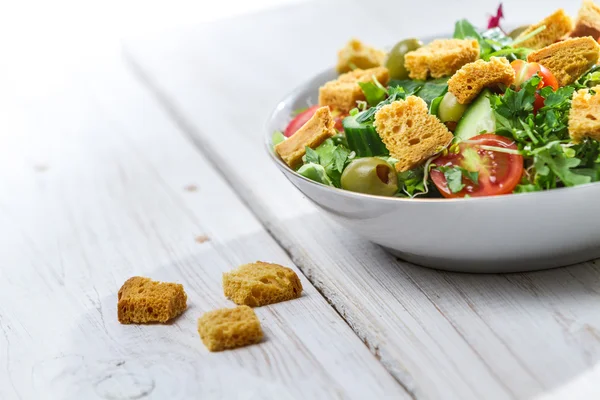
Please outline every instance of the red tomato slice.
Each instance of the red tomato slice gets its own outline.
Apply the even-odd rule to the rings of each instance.
[[[285,130],[284,135],[288,137],[292,136],[297,131],[314,115],[316,111],[321,106],[315,105],[298,114],[288,125]],[[333,110],[332,115],[334,118],[335,123],[334,127],[339,131],[343,131],[342,120],[349,114],[344,114],[337,110]]]
[[[290,137],[306,123],[315,113],[319,106],[315,105],[298,114],[288,125],[285,130],[284,134],[286,137]]]
[[[349,115],[348,113],[343,113],[340,111],[336,109],[335,108],[332,112],[332,117],[333,115],[335,123],[334,127],[337,131],[342,132],[343,130],[343,122],[342,124],[343,119]]]
[[[434,162],[436,166],[431,171],[432,180],[442,195],[447,198],[459,198],[468,195],[473,197],[501,195],[511,193],[519,182],[523,173],[523,156],[490,150],[480,149],[481,145],[517,150],[517,147],[513,141],[505,137],[492,134],[483,134],[474,137],[467,143],[460,143],[458,154],[453,153],[437,158]],[[448,187],[445,175],[437,167],[455,167],[460,167],[471,172],[478,172],[478,182],[472,182],[463,175],[462,183],[466,186],[459,193],[452,193]]]
[[[518,88],[520,88],[522,84],[536,74],[537,74],[543,79],[538,86],[538,89],[549,86],[555,91],[557,90],[559,86],[557,80],[549,70],[541,64],[534,62],[526,62],[522,60],[516,60],[511,63],[511,65],[515,71],[515,78],[514,85]],[[534,105],[534,111],[536,111],[544,105],[544,99],[536,93],[536,99]]]

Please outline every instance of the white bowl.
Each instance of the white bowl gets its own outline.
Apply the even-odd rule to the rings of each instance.
[[[274,130],[283,130],[289,121],[292,110],[317,102],[319,86],[337,76],[333,69],[321,73],[281,101],[269,119],[266,129],[266,144],[274,162],[293,184],[328,215],[347,228],[367,239],[382,246],[402,259],[424,266],[453,271],[487,273],[529,271],[564,266],[600,257],[600,184],[596,183],[541,192],[491,197],[460,199],[414,199],[392,198],[361,194],[326,186],[303,177],[291,169],[272,151],[271,138]]]

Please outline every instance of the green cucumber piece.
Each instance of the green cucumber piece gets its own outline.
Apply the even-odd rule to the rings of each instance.
[[[491,91],[487,90],[482,91],[471,105],[467,109],[458,124],[454,133],[455,137],[455,141],[467,140],[482,133],[494,133],[496,129],[496,122],[494,110],[492,108],[490,102]]]
[[[355,152],[358,157],[367,157],[388,155],[389,153],[374,127],[371,123],[360,123],[356,121],[356,117],[361,114],[356,114],[356,115],[346,117],[343,121],[343,127],[349,149]]]

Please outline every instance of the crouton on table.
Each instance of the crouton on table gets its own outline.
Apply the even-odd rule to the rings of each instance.
[[[324,106],[328,106],[332,109],[341,111],[342,113],[346,113],[357,106],[357,101],[365,101],[364,93],[357,82],[367,82],[372,81],[374,76],[384,87],[389,81],[389,71],[384,67],[378,67],[363,70],[359,69],[341,75],[335,80],[328,82],[319,89],[319,105]]]
[[[575,27],[570,35],[573,37],[581,37],[590,36],[597,40],[600,38],[600,6],[599,6],[591,0],[584,0],[582,6],[579,11],[575,24]]]
[[[570,111],[568,126],[570,136],[575,143],[581,142],[586,137],[591,138],[596,140],[600,140],[600,86],[593,87],[594,94],[588,89],[582,89],[574,93],[572,100],[572,107]]]
[[[449,91],[455,96],[460,104],[469,104],[484,88],[501,83],[507,86],[511,85],[514,81],[515,77],[514,69],[506,58],[491,57],[489,62],[480,59],[472,63],[467,64],[454,74],[448,82]]]
[[[375,115],[375,127],[382,140],[392,156],[400,161],[395,166],[397,171],[402,172],[412,169],[439,152],[452,141],[453,135],[439,119],[429,114],[427,105],[423,99],[415,96],[409,96],[404,100],[396,101],[381,108]]]
[[[225,308],[207,312],[198,319],[198,332],[205,346],[211,351],[220,351],[244,346],[260,342],[263,337],[263,333],[258,319],[253,309],[247,306],[243,305],[235,308]]]
[[[145,277],[132,277],[125,282],[118,292],[118,320],[123,324],[140,323],[159,322],[163,323],[181,314],[187,307],[187,297],[182,284],[157,282]]]
[[[320,107],[310,119],[297,131],[292,136],[275,146],[274,150],[292,169],[301,163],[302,158],[306,152],[306,147],[315,148],[328,138],[334,136],[336,132],[334,128],[335,122],[331,113],[329,107]]]
[[[569,35],[573,29],[573,23],[571,18],[567,15],[563,9],[559,9],[554,13],[536,24],[530,26],[517,37],[517,41],[544,25],[545,29],[532,37],[519,43],[518,46],[537,50],[554,43]]]
[[[285,301],[297,298],[301,296],[302,288],[301,282],[294,271],[280,265],[262,262],[259,261],[255,263],[242,265],[235,270],[223,274],[223,286],[225,296],[233,300],[236,304],[254,307]]]
[[[409,52],[405,55],[405,66],[409,73],[411,79],[425,80],[430,76],[434,78],[439,78],[452,75],[464,65],[477,60],[480,54],[480,48],[477,40],[469,39],[443,39],[439,40],[435,40],[427,45],[413,51]]]
[[[386,55],[385,51],[368,46],[356,39],[351,39],[347,45],[338,52],[338,62],[336,68],[339,73],[343,73],[351,71],[355,69],[370,69],[370,68],[382,66]]]
[[[560,86],[565,86],[574,82],[584,73],[597,63],[600,56],[600,46],[592,37],[584,37],[580,38],[572,38],[548,46],[529,54],[527,60],[530,62],[536,62],[544,66],[549,69],[557,80]]]

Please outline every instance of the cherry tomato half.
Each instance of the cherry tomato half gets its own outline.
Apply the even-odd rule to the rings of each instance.
[[[459,198],[468,195],[473,197],[484,196],[491,196],[511,193],[519,182],[523,173],[523,156],[490,150],[482,149],[480,145],[498,147],[509,149],[518,149],[513,141],[505,137],[492,134],[481,134],[470,139],[468,143],[460,143],[458,154],[453,153],[437,158],[434,162],[436,166],[431,171],[431,178],[441,194],[447,198]],[[452,193],[448,187],[445,175],[438,167],[454,167],[456,166],[471,172],[478,172],[478,182],[473,182],[463,175],[462,183],[466,186],[460,192]]]
[[[558,81],[548,69],[540,64],[535,62],[528,62],[521,60],[514,60],[511,65],[515,71],[515,79],[514,84],[518,89],[525,82],[537,73],[542,79],[542,80],[538,86],[538,89],[549,86],[555,91],[558,89]],[[534,105],[534,112],[544,106],[544,99],[536,93],[536,99]]]
[[[286,137],[290,137],[304,125],[314,115],[316,111],[321,106],[316,105],[310,107],[304,111],[298,114],[288,125],[285,130],[284,134]],[[333,110],[332,115],[334,118],[335,123],[334,127],[339,131],[343,131],[342,120],[349,114],[344,114],[338,110]]]

